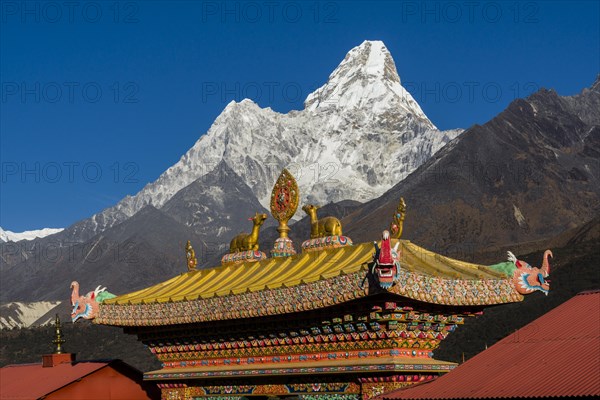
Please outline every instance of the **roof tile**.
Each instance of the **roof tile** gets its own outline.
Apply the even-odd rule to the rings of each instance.
[[[42,363],[28,364],[10,365],[0,368],[0,398],[3,400],[37,399],[63,387],[108,365],[110,362],[75,362],[58,364],[53,367],[42,367]]]
[[[600,291],[583,292],[505,338],[452,371],[434,381],[384,395],[384,399],[472,399],[553,397],[576,396],[600,396],[600,322]]]

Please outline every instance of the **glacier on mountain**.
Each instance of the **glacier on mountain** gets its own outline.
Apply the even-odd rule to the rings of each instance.
[[[37,238],[41,238],[60,232],[64,230],[64,228],[45,228],[37,230],[26,231],[18,233],[13,232],[8,230],[5,230],[0,227],[0,242],[17,242],[23,240],[32,240]]]

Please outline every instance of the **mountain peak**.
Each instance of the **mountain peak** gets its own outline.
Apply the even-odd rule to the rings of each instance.
[[[432,128],[436,128],[428,119],[410,93],[401,86],[401,82],[393,59],[390,52],[382,41],[366,41],[350,50],[342,61],[329,77],[327,83],[309,95],[305,102],[305,109],[315,112],[331,110],[342,111],[351,111],[357,109],[367,110],[371,112],[384,112],[390,110],[404,114],[411,114]]]
[[[224,112],[229,112],[233,110],[240,109],[238,108],[253,107],[258,108],[258,106],[255,102],[250,99],[246,98],[245,98],[238,102],[234,100],[231,100],[227,105],[223,111]]]
[[[365,75],[374,77],[383,78],[387,80],[400,82],[400,78],[397,72],[394,61],[388,49],[382,41],[370,41],[366,40],[358,46],[350,50],[342,63],[346,62],[360,66],[360,72]]]

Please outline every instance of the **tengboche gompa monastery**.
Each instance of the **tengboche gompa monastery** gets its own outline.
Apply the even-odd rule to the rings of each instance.
[[[279,223],[279,233],[269,257],[257,247],[259,230],[267,215],[255,213],[252,233],[238,235],[231,241],[230,252],[222,258],[222,266],[197,271],[195,254],[189,241],[186,247],[187,271],[166,281],[139,291],[114,297],[99,288],[83,296],[79,296],[77,283],[73,282],[73,321],[82,318],[93,319],[94,323],[123,327],[126,333],[136,335],[162,363],[162,369],[145,373],[144,380],[155,381],[161,389],[163,399],[178,400],[199,398],[290,397],[305,399],[367,399],[416,383],[435,379],[453,369],[457,364],[433,359],[433,350],[467,318],[480,314],[486,306],[522,301],[524,295],[537,291],[548,292],[549,250],[545,253],[542,268],[535,268],[509,254],[509,261],[491,266],[472,264],[436,254],[400,238],[407,207],[402,198],[391,221],[371,221],[382,226],[382,236],[369,243],[354,244],[351,239],[343,235],[341,222],[332,216],[318,219],[316,205],[304,205],[303,210],[311,216],[311,237],[302,243],[301,252],[297,254],[288,235],[288,222],[298,208],[299,191],[294,177],[285,169],[276,181],[271,198],[271,214]]]

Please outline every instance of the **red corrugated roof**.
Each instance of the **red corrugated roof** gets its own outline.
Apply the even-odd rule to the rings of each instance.
[[[515,332],[435,381],[383,395],[384,399],[471,399],[585,396],[600,396],[600,291],[583,292]]]
[[[0,368],[0,399],[36,399],[55,391],[108,365],[110,362],[77,362],[73,363],[64,363],[51,367],[44,368],[41,363],[37,364],[27,364],[11,365]]]

